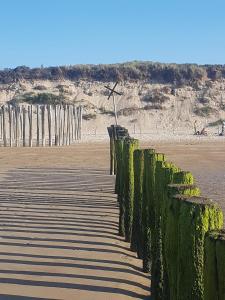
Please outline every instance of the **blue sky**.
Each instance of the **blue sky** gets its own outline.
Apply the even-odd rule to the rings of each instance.
[[[225,0],[219,0],[105,0],[0,0],[0,68],[13,67],[20,65],[26,65],[32,67],[91,63],[95,64],[102,63],[114,63],[135,60],[146,60],[164,62],[212,64],[225,64]]]

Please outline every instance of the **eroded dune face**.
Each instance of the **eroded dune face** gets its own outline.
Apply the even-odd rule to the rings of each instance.
[[[199,130],[211,123],[225,118],[225,79],[214,81],[210,80],[198,82],[190,85],[177,86],[173,84],[168,84],[152,83],[141,81],[128,81],[120,82],[117,88],[124,95],[116,97],[117,109],[120,124],[127,127],[131,132],[142,133],[157,133],[163,131],[170,133],[178,132],[193,133],[194,124],[195,120]],[[76,81],[66,80],[23,80],[14,83],[6,84],[0,84],[0,104],[10,101],[14,103],[24,103],[28,101],[36,101],[40,99],[47,102],[52,100],[57,103],[64,102],[84,105],[84,130],[88,133],[105,133],[105,128],[110,124],[114,122],[113,101],[107,99],[108,91],[104,88],[105,82],[80,80]],[[218,127],[208,127],[208,132],[218,133]],[[113,85],[113,82],[109,82],[108,85]]]

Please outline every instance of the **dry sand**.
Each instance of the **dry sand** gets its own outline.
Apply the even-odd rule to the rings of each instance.
[[[95,143],[80,143],[70,147],[53,148],[0,148],[0,157],[1,175],[0,186],[1,192],[0,241],[0,299],[50,299],[144,299],[149,293],[150,279],[140,271],[142,263],[129,251],[128,245],[117,236],[118,210],[113,192],[114,177],[108,175],[109,159],[109,151],[107,142]],[[192,171],[195,176],[204,194],[219,201],[225,212],[225,203],[224,199],[225,187],[224,183],[225,175],[225,143],[206,140],[197,140],[193,142],[148,142],[142,143],[143,147],[155,147],[158,151],[166,153],[168,158],[184,169]]]
[[[150,277],[141,272],[141,263],[129,249],[129,245],[118,236],[118,210],[116,197],[113,192],[114,184],[114,176],[108,175],[108,148],[104,145],[87,145],[81,144],[73,147],[57,148],[40,148],[0,149],[1,178],[0,185],[0,265],[0,299],[97,299],[143,299],[150,294]]]

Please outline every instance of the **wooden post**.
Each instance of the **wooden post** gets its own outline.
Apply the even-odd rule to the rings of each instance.
[[[26,107],[23,106],[22,108],[23,118],[23,132],[22,130],[23,134],[23,147],[27,146],[26,145]]]
[[[16,147],[20,146],[19,145],[19,110],[17,109],[19,109],[16,105],[15,110],[15,123],[16,121],[15,131]]]
[[[12,127],[13,135],[13,139],[16,140],[16,107],[13,107],[12,114]]]
[[[70,107],[68,104],[67,109],[67,145],[70,145],[71,140],[70,139],[70,133],[71,129],[70,124]]]
[[[40,107],[41,106],[37,105],[37,141],[36,145],[39,146],[40,144],[40,125],[39,110]]]
[[[66,143],[66,105],[64,105],[63,110],[63,145],[67,144]]]
[[[59,145],[63,144],[62,143],[62,107],[60,104],[59,108],[58,115],[59,132]]]
[[[49,140],[49,145],[51,148],[52,144],[52,116],[51,109],[51,105],[49,105],[47,106],[48,116],[48,124]]]
[[[32,136],[33,122],[33,108],[31,104],[29,107],[28,105],[28,110],[29,126],[29,147],[32,147],[32,142],[33,134]]]
[[[61,105],[58,106],[58,111],[57,115],[58,119],[58,146],[62,145],[61,144],[61,135],[62,137],[61,130],[62,126],[61,121]]]
[[[77,115],[77,107],[74,106],[74,117],[75,131],[75,140],[77,140],[77,132],[78,128]]]
[[[55,146],[59,146],[59,129],[60,127],[58,113],[59,115],[59,108],[61,108],[57,105],[55,105]]]
[[[0,138],[1,140],[3,135],[2,134],[2,109],[0,112]]]
[[[23,129],[23,122],[22,111],[22,107],[20,107],[20,140],[22,140],[23,134],[22,135]]]
[[[42,114],[42,145],[44,148],[45,144],[45,105],[42,106],[42,112],[41,110]]]
[[[9,104],[8,106],[8,110],[9,120],[9,144],[11,148],[12,146],[12,108]]]
[[[81,134],[82,130],[82,106],[79,106],[78,110],[79,114],[78,112],[79,125],[78,138],[80,141],[82,137],[82,132]]]
[[[2,108],[2,112],[3,122],[3,137],[4,147],[8,146],[7,145],[6,129],[6,125],[5,114],[5,107],[3,104]]]
[[[66,105],[66,110],[65,110],[66,112],[65,116],[66,114],[66,124],[65,125],[66,129],[65,127],[66,133],[65,131],[66,137],[66,145],[68,145],[69,141],[68,136],[69,132],[69,128],[68,115],[68,105]]]

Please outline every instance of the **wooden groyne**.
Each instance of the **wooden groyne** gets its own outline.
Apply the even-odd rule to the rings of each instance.
[[[158,153],[153,149],[140,149],[138,140],[131,138],[124,129],[124,136],[114,134],[114,141],[110,143],[111,147],[111,165],[114,160],[116,180],[115,190],[118,195],[118,203],[120,208],[119,233],[126,241],[130,242],[131,248],[143,262],[143,271],[151,273],[151,290],[153,299],[186,300],[190,299],[207,300],[225,300],[225,242],[223,226],[223,213],[219,206],[211,200],[201,196],[200,189],[196,186],[194,177],[190,172],[184,171],[172,163],[168,161],[163,153]],[[117,132],[117,128],[112,125],[108,132]],[[118,128],[119,133],[122,128]]]
[[[82,139],[82,106],[76,107],[73,105],[24,105],[20,106],[4,105],[0,109],[0,138],[1,144],[5,147],[9,147],[30,146],[28,147],[37,146],[58,146],[69,145],[75,141]]]

